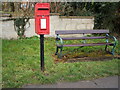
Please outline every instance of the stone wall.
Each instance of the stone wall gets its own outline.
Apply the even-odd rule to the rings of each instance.
[[[51,21],[50,26],[50,35],[44,35],[47,37],[55,37],[55,30],[84,30],[93,29],[94,25],[94,17],[88,16],[71,16],[67,17],[63,16],[50,16],[50,23]],[[4,38],[5,39],[13,39],[11,38],[17,39],[17,34],[14,29],[14,22],[12,21],[0,21],[1,24],[2,22],[2,36],[0,33],[0,37]],[[40,36],[38,35],[36,34],[34,28],[35,30],[35,26],[34,19],[30,19],[30,27],[28,28],[27,29],[25,33],[26,37],[28,37],[37,36],[35,35]]]

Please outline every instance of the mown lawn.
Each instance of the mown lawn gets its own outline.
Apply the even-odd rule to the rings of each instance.
[[[2,40],[2,72],[3,70],[2,75],[3,87],[6,88],[19,88],[27,84],[43,84],[54,83],[64,81],[69,81],[86,80],[109,76],[116,75],[120,75],[118,71],[118,65],[119,59],[115,59],[103,61],[99,61],[81,62],[70,63],[58,62],[56,65],[55,61],[57,58],[58,57],[54,55],[56,47],[55,46],[55,42],[54,38],[45,38],[45,72],[41,72],[40,70],[39,49],[39,38],[35,37],[32,38],[23,39],[15,40]],[[104,49],[105,48],[97,46],[99,47],[83,47],[81,50],[80,48],[78,53],[83,52],[88,54],[101,50],[105,51],[104,50]],[[74,48],[65,48],[63,52],[63,53],[70,52],[68,51],[73,49]],[[120,54],[120,53],[118,50],[119,46],[117,46],[116,50],[116,54]],[[73,52],[74,54],[77,52]]]

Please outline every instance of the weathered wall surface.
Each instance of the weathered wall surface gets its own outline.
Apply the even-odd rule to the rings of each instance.
[[[55,37],[55,30],[80,30],[93,29],[94,25],[94,18],[92,17],[86,16],[88,17],[82,16],[83,17],[79,16],[81,17],[72,16],[68,17],[63,16],[59,17],[61,16],[50,16],[50,23],[51,21],[50,26],[50,35],[44,35],[47,37]],[[2,24],[2,34],[0,34],[0,37],[7,39],[13,39],[11,38],[17,39],[17,34],[14,29],[14,21],[0,21]],[[30,37],[38,35],[35,33],[35,26],[34,19],[30,19],[30,27],[28,28],[27,29],[25,33],[26,37]]]

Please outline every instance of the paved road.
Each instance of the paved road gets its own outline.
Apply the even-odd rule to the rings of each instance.
[[[89,81],[85,81],[71,82],[61,82],[54,84],[40,85],[27,85],[22,88],[118,88],[118,76],[112,76],[110,77],[102,78],[94,80]]]

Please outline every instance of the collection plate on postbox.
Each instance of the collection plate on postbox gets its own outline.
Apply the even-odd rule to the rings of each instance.
[[[50,7],[49,3],[37,3],[35,6],[35,32],[40,35],[49,34],[50,32],[50,17],[49,19],[50,13]]]

